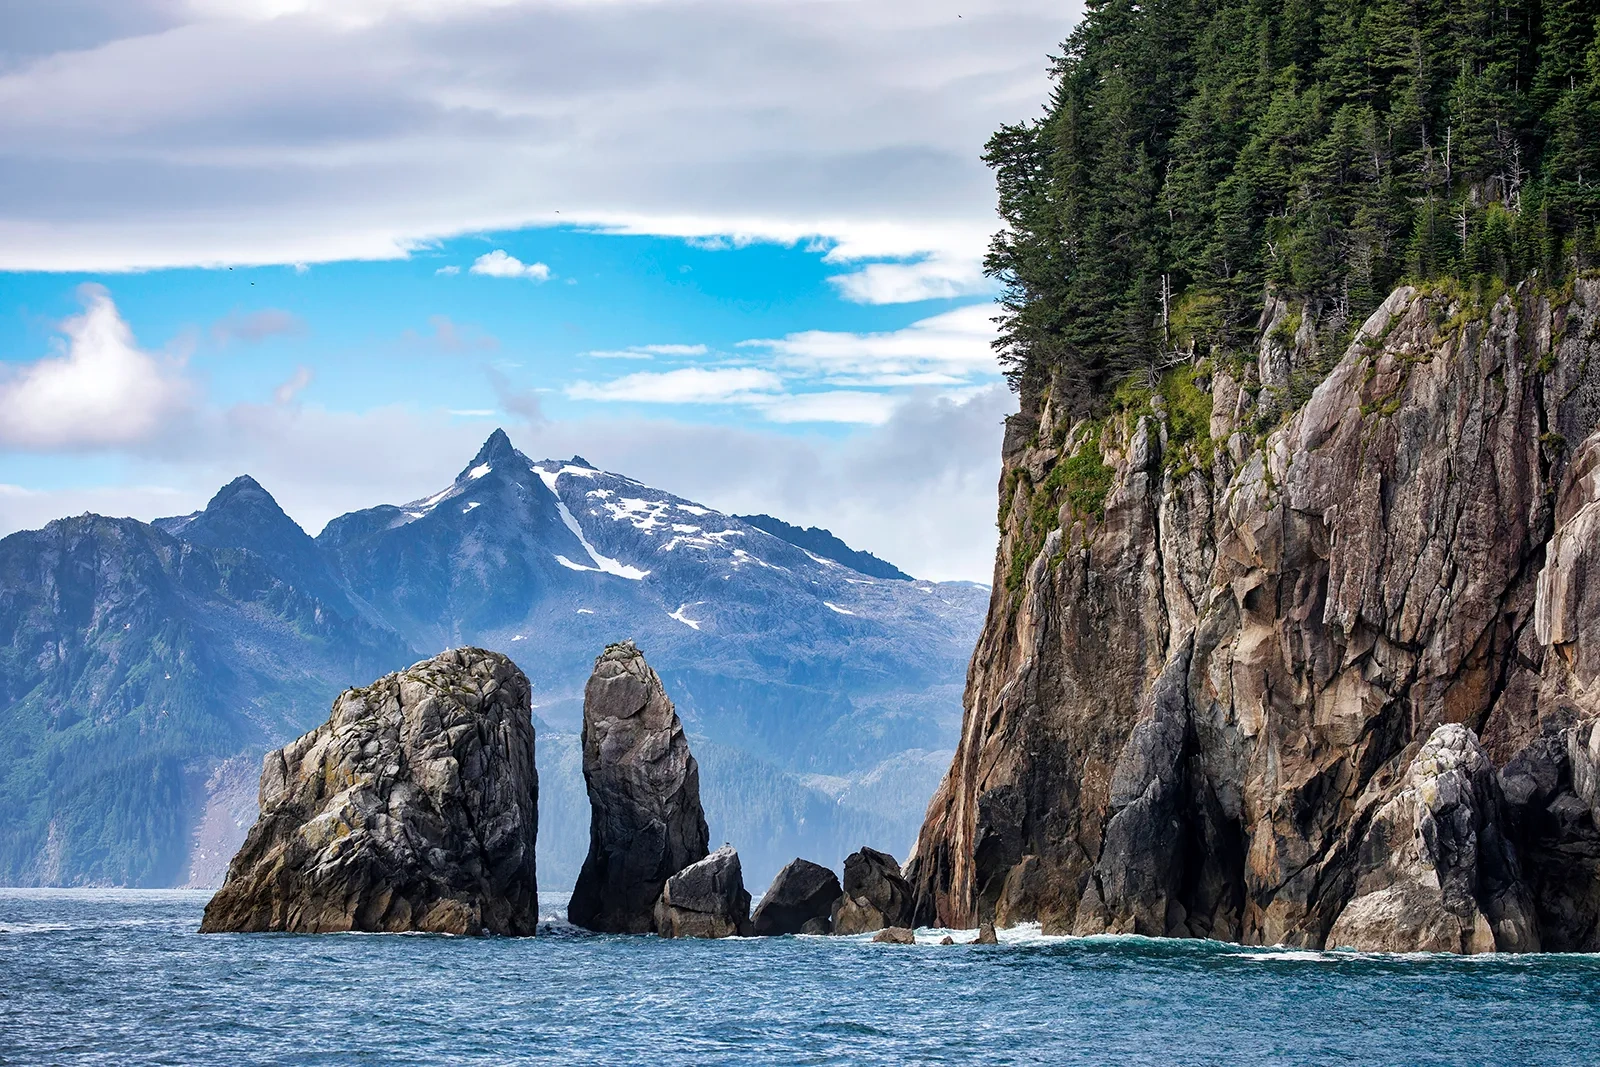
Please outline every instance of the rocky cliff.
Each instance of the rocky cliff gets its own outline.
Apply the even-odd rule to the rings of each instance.
[[[1339,360],[1319,360],[1310,310],[1268,300],[1255,353],[1171,370],[1149,389],[1125,388],[1104,418],[1067,420],[1044,385],[1007,424],[996,574],[986,625],[969,669],[960,748],[930,806],[909,871],[920,921],[960,926],[1038,920],[1055,932],[1119,931],[1317,946],[1592,950],[1600,947],[1600,729],[1599,589],[1588,589],[1588,567],[1600,558],[1600,280],[1588,276],[1557,292],[1400,288],[1361,328]]]
[[[265,758],[260,787],[261,816],[230,865],[227,880],[207,905],[201,931],[421,931],[462,934],[534,935],[538,921],[535,855],[538,787],[528,681],[514,663],[499,653],[462,647],[340,695],[327,722]]]

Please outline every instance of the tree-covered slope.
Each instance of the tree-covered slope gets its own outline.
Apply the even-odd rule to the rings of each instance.
[[[993,242],[987,268],[1006,285],[1000,352],[1014,381],[1035,392],[1054,378],[1059,402],[1082,413],[1096,409],[1123,378],[1208,354],[1252,347],[1273,298],[1297,310],[1280,325],[1290,337],[1304,327],[1319,356],[1300,369],[1310,376],[1331,365],[1360,324],[1399,283],[1450,277],[1482,290],[1532,277],[1552,287],[1600,260],[1600,5],[1596,0],[1094,0],[1055,64],[1055,90],[1043,119],[1000,129],[986,148],[997,174],[1005,229]]]

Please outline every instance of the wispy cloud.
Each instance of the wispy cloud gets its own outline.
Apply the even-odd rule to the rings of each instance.
[[[774,339],[751,339],[736,346],[751,355],[733,362],[658,372],[636,372],[608,381],[581,381],[568,387],[567,396],[577,400],[667,404],[734,404],[756,409],[766,420],[779,423],[822,422],[882,425],[913,390],[960,391],[997,381],[998,369],[990,344],[995,334],[992,305],[986,303],[961,308],[912,323],[903,329],[879,332],[802,331]],[[658,353],[705,356],[705,346],[653,345],[612,352],[587,353],[602,358],[651,358]]]
[[[567,393],[572,399],[672,404],[742,403],[778,392],[784,384],[778,375],[766,370],[744,367],[705,368],[691,367],[662,372],[638,372],[604,383],[578,382],[568,387]]]
[[[470,269],[471,274],[502,278],[525,278],[540,282],[548,281],[552,276],[552,271],[547,265],[541,262],[526,264],[503,250],[495,250],[477,257]]]
[[[213,323],[209,331],[213,341],[219,344],[227,344],[236,341],[247,343],[258,343],[274,336],[298,336],[307,332],[306,325],[299,316],[281,309],[269,308],[247,313],[234,312]]]
[[[792,373],[814,375],[834,384],[908,386],[965,382],[999,373],[991,342],[995,335],[993,304],[983,303],[968,306],[915,322],[904,329],[880,332],[802,331],[777,339],[756,339],[740,343],[742,348],[766,350],[774,356],[778,365]]]
[[[706,355],[708,348],[703,344],[649,344],[628,347],[623,349],[587,351],[583,354],[589,358],[610,359],[650,360],[657,356],[678,357],[690,357]]]
[[[313,371],[305,365],[299,365],[289,379],[280,384],[274,391],[274,402],[280,405],[287,405],[296,401],[300,393],[312,383],[314,376]]]
[[[499,340],[471,325],[458,324],[445,315],[429,316],[429,330],[423,332],[407,329],[400,335],[407,342],[431,346],[446,352],[491,351],[499,348]]]

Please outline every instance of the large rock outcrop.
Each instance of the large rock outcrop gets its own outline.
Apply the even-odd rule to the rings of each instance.
[[[831,914],[831,933],[843,935],[865,933],[892,927],[911,926],[914,904],[911,887],[903,876],[900,865],[891,855],[865,847],[846,858],[844,866],[843,893],[834,905]]]
[[[776,936],[806,932],[831,933],[831,909],[843,894],[840,881],[832,870],[805,859],[797,858],[780,870],[752,916],[754,932],[760,936]]]
[[[750,914],[750,895],[743,885],[741,864],[737,853],[732,847],[726,845],[668,878],[654,909],[656,931],[665,937],[720,938],[734,936],[753,936]]]
[[[1600,950],[1599,762],[1600,656],[1591,637],[1600,614],[1600,583],[1588,581],[1600,544],[1600,279],[1588,277],[1557,294],[1529,286],[1483,298],[1449,289],[1395,291],[1336,362],[1318,352],[1314,310],[1269,300],[1256,358],[1223,356],[1183,368],[1098,420],[1070,419],[1046,382],[1008,423],[1003,451],[1001,538],[988,620],[969,669],[962,739],[908,864],[919,922],[958,926],[1040,920],[1048,931],[1116,931],[1322,946],[1335,934],[1369,944]],[[1386,935],[1374,916],[1399,898],[1408,902]]]
[[[422,931],[465,934],[533,935],[538,921],[535,857],[537,778],[529,683],[508,657],[473,647],[449,651],[336,698],[329,721],[266,757],[260,783],[260,817],[230,865],[226,882],[207,905],[201,931]]]
[[[631,641],[608,646],[595,662],[594,671],[586,687],[582,729],[583,771],[591,803],[590,846],[569,904],[569,919],[577,925],[607,933],[645,933],[655,931],[655,906],[669,877],[707,857],[709,833],[700,802],[698,765],[690,753],[681,723],[657,675]]]

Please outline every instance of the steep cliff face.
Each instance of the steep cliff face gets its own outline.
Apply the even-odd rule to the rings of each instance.
[[[909,872],[922,922],[1043,921],[1047,930],[1215,937],[1257,943],[1377,945],[1373,915],[1418,932],[1411,943],[1456,949],[1600,948],[1600,775],[1598,594],[1587,579],[1600,551],[1600,280],[1588,277],[1553,295],[1529,287],[1489,297],[1402,288],[1391,295],[1326,375],[1317,365],[1309,317],[1269,301],[1255,359],[1180,369],[1150,394],[1129,393],[1106,419],[1066,424],[1045,390],[1009,422],[1005,443],[1000,548],[989,615],[969,670],[963,732],[953,765],[931,804]]]

